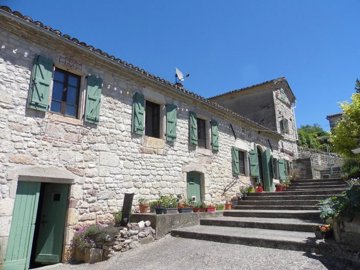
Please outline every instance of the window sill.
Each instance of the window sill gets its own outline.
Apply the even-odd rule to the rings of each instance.
[[[49,120],[56,121],[69,124],[81,126],[83,125],[83,121],[82,120],[69,117],[63,115],[57,114],[50,112],[48,112],[48,118]]]
[[[143,147],[147,148],[158,149],[164,149],[165,147],[165,140],[160,138],[151,137],[147,136],[144,136],[143,141]]]
[[[213,154],[211,150],[206,148],[201,148],[197,147],[196,152],[200,154],[206,155],[207,156],[211,156]]]

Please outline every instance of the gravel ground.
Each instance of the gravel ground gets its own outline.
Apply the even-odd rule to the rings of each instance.
[[[336,270],[346,270],[359,269],[345,264],[333,258],[326,258],[309,254],[299,251],[293,251],[254,247],[189,239],[177,238],[167,236],[157,241],[123,253],[119,253],[107,261],[94,264],[85,264],[75,265],[61,264],[51,267],[51,270],[103,270],[130,269],[153,270],[170,269],[170,270],[226,269],[263,270],[261,269],[292,270],[306,269],[313,270],[323,270],[327,269]]]

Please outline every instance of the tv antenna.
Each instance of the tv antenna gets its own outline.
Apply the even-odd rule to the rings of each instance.
[[[187,79],[190,75],[191,74],[186,74],[184,77],[184,74],[177,68],[175,68],[175,84],[181,86],[183,86],[182,83],[185,79],[186,77]]]

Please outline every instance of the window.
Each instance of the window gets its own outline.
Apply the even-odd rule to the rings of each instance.
[[[273,172],[273,176],[275,179],[279,179],[279,173],[278,164],[278,160],[275,158],[274,157],[272,161]]]
[[[280,130],[282,134],[289,134],[289,125],[288,120],[284,118],[284,120],[283,118],[280,122]]]
[[[232,160],[232,171],[234,176],[242,175],[246,175],[245,164],[245,160],[246,156],[245,152],[238,149],[234,147],[233,146],[231,150]]]
[[[80,84],[81,78],[78,76],[57,68],[56,67],[54,75],[52,96],[50,110],[53,112],[60,113],[67,116],[77,117],[78,115]]]
[[[160,105],[146,100],[145,109],[145,135],[148,136],[153,137],[160,138]]]
[[[206,121],[202,119],[197,118],[198,136],[198,146],[201,148],[207,148],[206,131]]]
[[[239,151],[239,171],[240,175],[245,175],[245,153],[243,151]]]

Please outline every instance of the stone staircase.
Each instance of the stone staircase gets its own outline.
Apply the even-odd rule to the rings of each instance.
[[[318,201],[342,192],[347,188],[347,184],[340,179],[305,179],[294,182],[287,191],[279,192],[273,192],[253,193],[248,195],[245,200],[240,201],[234,210],[224,211],[223,216],[215,218],[205,218],[200,220],[200,225],[189,227],[176,229],[172,231],[172,236],[230,243],[283,249],[308,251],[313,249],[319,241],[315,237],[314,230],[321,222],[319,215]]]

